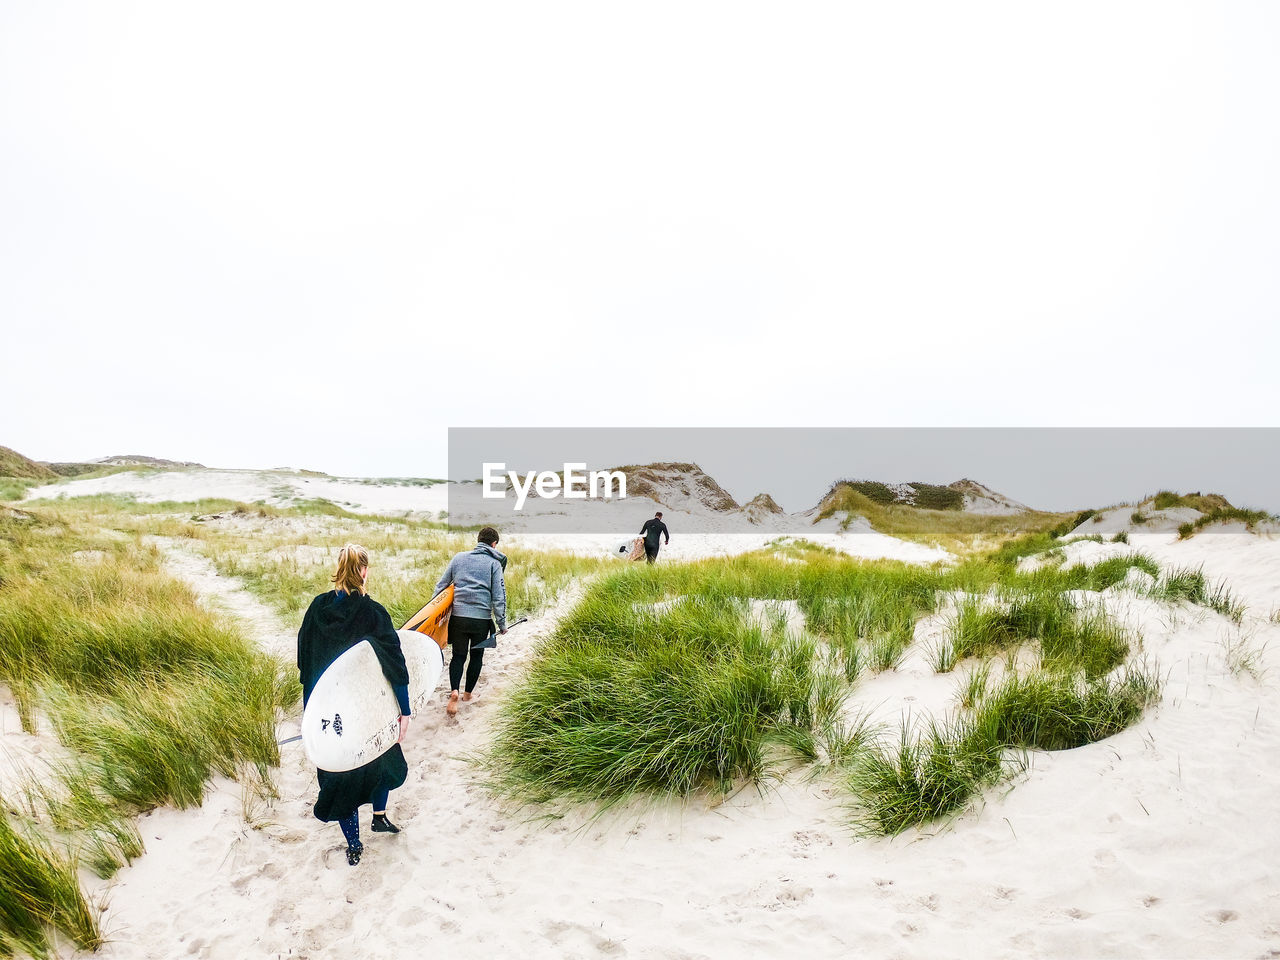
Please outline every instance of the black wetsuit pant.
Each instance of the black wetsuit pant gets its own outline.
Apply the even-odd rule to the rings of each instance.
[[[448,638],[453,652],[449,667],[450,690],[458,690],[465,666],[466,680],[465,692],[469,693],[473,691],[480,675],[485,650],[481,649],[471,649],[472,645],[485,641],[493,630],[492,620],[485,618],[475,618],[452,615],[449,620]]]
[[[651,544],[646,540],[644,546],[646,561],[651,564],[655,562],[659,551],[659,542],[655,541]]]

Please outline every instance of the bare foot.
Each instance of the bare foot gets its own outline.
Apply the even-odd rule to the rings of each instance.
[[[457,711],[457,704],[459,696],[458,692],[455,690],[450,693],[449,699],[446,708],[447,714],[451,716],[455,715]]]
[[[472,698],[472,692],[465,692],[461,699],[465,702],[470,702]]]

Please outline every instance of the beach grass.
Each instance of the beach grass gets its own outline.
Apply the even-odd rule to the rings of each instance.
[[[1208,582],[1201,567],[1183,567],[1168,570],[1152,589],[1151,593],[1154,597],[1167,603],[1187,602],[1211,609],[1237,623],[1241,622],[1246,611],[1246,605],[1236,598],[1225,581]]]
[[[526,678],[506,701],[494,741],[483,763],[496,794],[527,803],[566,799],[610,803],[637,794],[687,795],[709,786],[727,792],[738,781],[758,782],[766,774],[765,747],[768,736],[782,726],[812,727],[813,643],[787,639],[785,633],[748,622],[740,605],[716,596],[692,598],[656,610],[626,576],[615,578],[582,602],[538,652]]]
[[[95,950],[104,942],[99,928],[96,909],[87,899],[80,888],[76,862],[40,836],[26,829],[6,812],[0,815],[0,874],[4,879],[0,902],[0,956],[28,955],[41,960],[54,954],[54,931],[67,936],[81,950]]]
[[[62,868],[36,834],[56,836],[91,869],[108,875],[141,853],[141,840],[131,823],[136,813],[165,803],[184,807],[201,803],[209,779],[218,774],[235,776],[247,765],[264,774],[279,761],[274,729],[281,712],[297,704],[299,689],[285,667],[252,646],[232,625],[199,605],[190,587],[165,573],[158,550],[136,534],[98,526],[81,511],[37,508],[0,515],[0,680],[13,691],[24,727],[30,731],[47,721],[73,758],[27,791],[34,854],[24,856],[51,876]],[[34,909],[47,918],[60,916],[70,895],[52,881],[30,886]],[[4,915],[5,933],[26,945],[29,932],[19,915]],[[5,841],[18,851],[22,836]]]
[[[49,823],[61,836],[74,838],[79,846],[74,850],[79,860],[105,879],[144,853],[143,841],[133,818],[102,791],[98,776],[92,766],[77,758],[48,764],[42,776],[29,776],[23,787],[26,808],[33,821]]]
[[[984,550],[1011,538],[1048,532],[1060,528],[1069,521],[1081,522],[1075,513],[1052,513],[1028,511],[1012,514],[983,514],[954,509],[931,509],[932,500],[921,506],[879,501],[847,483],[837,483],[823,499],[818,519],[838,516],[846,527],[858,516],[866,518],[877,532],[904,539],[943,547],[953,552],[965,554]]]
[[[1038,671],[1026,676],[1009,676],[995,689],[982,696],[975,707],[975,715],[981,727],[988,730],[1002,747],[1021,747],[1048,750],[1068,749],[1099,741],[1120,732],[1138,719],[1146,707],[1157,699],[1160,687],[1159,680],[1153,673],[1136,668],[1128,668],[1115,677],[1104,677],[1086,682],[1079,677],[1058,672]]]
[[[200,547],[222,575],[241,579],[247,589],[287,620],[299,620],[313,597],[332,589],[331,577],[339,549],[348,542],[358,542],[370,552],[369,594],[385,607],[396,625],[404,623],[429,600],[452,555],[475,548],[474,534],[451,533],[420,521],[386,520],[344,522],[331,529],[300,528],[285,531],[268,526],[261,531],[209,532]],[[509,619],[545,610],[571,581],[597,571],[603,561],[560,551],[544,551],[499,543],[509,559],[505,578]],[[261,542],[263,549],[245,550],[245,540]]]
[[[1041,670],[1026,676],[1010,675],[995,690],[988,690],[989,672],[976,670],[963,692],[961,713],[949,722],[930,721],[921,732],[911,721],[904,722],[897,743],[873,745],[860,754],[846,780],[851,796],[851,823],[859,834],[889,837],[963,810],[985,788],[1023,768],[1027,749],[1064,750],[1103,740],[1131,726],[1159,696],[1159,679],[1153,672],[1131,667],[1117,677],[1086,681],[1078,676]]]
[[[978,791],[999,779],[1006,763],[999,742],[984,721],[962,718],[946,723],[931,720],[920,733],[911,722],[904,723],[897,743],[868,750],[854,763],[845,783],[852,795],[851,821],[858,834],[890,836],[963,809]]]
[[[686,797],[764,781],[778,774],[770,744],[800,762],[847,767],[851,780],[870,790],[868,776],[914,782],[921,795],[905,807],[942,811],[956,807],[1007,761],[990,761],[990,752],[1025,746],[1013,735],[982,741],[983,731],[999,730],[994,707],[982,714],[980,703],[1021,703],[1010,688],[987,691],[990,668],[975,669],[966,701],[973,715],[958,727],[935,725],[894,754],[862,762],[870,751],[868,729],[844,715],[849,696],[869,673],[894,668],[914,641],[916,625],[949,593],[959,599],[949,637],[932,655],[946,668],[963,658],[1009,656],[1025,644],[1035,648],[1033,662],[1058,692],[1079,688],[1087,693],[1084,710],[1100,709],[1107,677],[1127,661],[1137,641],[1099,605],[1083,602],[1072,591],[1101,591],[1124,581],[1132,569],[1160,574],[1153,559],[1137,552],[1096,564],[1021,572],[1004,555],[973,558],[957,566],[924,567],[888,561],[861,561],[817,551],[781,556],[774,544],[758,553],[653,567],[631,566],[607,573],[589,584],[580,604],[534,652],[527,673],[501,705],[497,736],[479,760],[496,795],[521,802],[586,802],[606,805],[633,795]]]
[[[1040,591],[993,598],[969,596],[961,602],[950,623],[950,644],[946,654],[936,658],[935,666],[948,666],[970,657],[990,657],[1029,643],[1038,644],[1041,661],[1046,667],[1070,673],[1080,671],[1090,678],[1103,675],[1123,662],[1131,646],[1123,628],[1099,609],[1081,610],[1070,596],[1063,592]]]
[[[1178,529],[1179,539],[1188,539],[1203,529],[1213,524],[1229,522],[1243,522],[1248,530],[1253,530],[1257,524],[1277,519],[1266,511],[1245,509],[1233,507],[1215,507],[1195,520],[1181,524]]]

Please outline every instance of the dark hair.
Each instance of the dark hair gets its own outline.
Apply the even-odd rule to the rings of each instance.
[[[656,517],[661,518],[663,515],[661,511],[657,511],[655,515]]]
[[[478,542],[493,546],[499,542],[499,535],[496,529],[490,526],[486,526],[479,531],[478,538]]]

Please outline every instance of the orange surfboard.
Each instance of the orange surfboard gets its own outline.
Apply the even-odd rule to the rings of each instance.
[[[430,636],[442,649],[448,645],[448,627],[454,595],[454,585],[450,583],[405,623],[402,629],[416,631]]]

